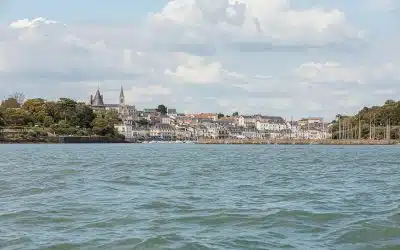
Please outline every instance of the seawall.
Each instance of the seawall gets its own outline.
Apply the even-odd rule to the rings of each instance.
[[[294,145],[306,145],[310,144],[327,145],[390,145],[399,144],[399,140],[389,140],[391,141],[385,140],[340,140],[326,139],[322,140],[304,139],[199,139],[198,143],[201,144],[271,144]]]
[[[119,139],[104,137],[86,137],[82,136],[82,137],[77,136],[65,137],[61,136],[47,137],[25,138],[11,138],[1,137],[0,135],[0,144],[65,144],[74,143],[72,144],[79,143],[126,143],[123,139]]]

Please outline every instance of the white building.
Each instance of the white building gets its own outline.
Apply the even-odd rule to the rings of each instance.
[[[171,140],[175,135],[175,129],[169,125],[165,124],[158,124],[156,125],[151,127],[150,130],[150,136],[153,137],[159,138],[163,140]]]
[[[238,125],[242,127],[250,127],[255,126],[257,119],[257,117],[256,116],[242,115],[238,117]]]
[[[133,139],[132,133],[132,129],[133,129],[132,125],[125,123],[121,123],[123,124],[114,125],[115,129],[117,129],[118,133],[124,136],[126,140],[130,140]]]
[[[319,117],[310,117],[308,118],[304,118],[300,119],[298,123],[300,124],[298,125],[305,127],[303,126],[314,125],[322,125],[323,123],[323,118]]]
[[[286,123],[279,123],[274,121],[268,120],[258,120],[256,123],[256,129],[260,131],[282,131],[286,129],[288,129]]]
[[[168,124],[168,125],[172,124],[173,120],[170,116],[164,115],[162,115],[160,120],[161,122],[161,124]]]

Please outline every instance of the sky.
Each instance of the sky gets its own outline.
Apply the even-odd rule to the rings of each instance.
[[[299,118],[313,116],[321,116],[328,120],[333,119],[336,114],[354,114],[365,106],[379,105],[390,99],[398,100],[400,77],[400,51],[397,47],[400,42],[400,2],[392,0],[300,0],[120,0],[117,4],[104,0],[67,1],[43,0],[0,0],[0,98],[5,98],[14,92],[22,92],[29,98],[39,97],[54,100],[64,96],[86,102],[99,86],[107,103],[117,103],[120,86],[124,87],[127,103],[135,105],[139,109],[156,107],[159,103],[186,113],[207,112],[277,115],[287,118]]]

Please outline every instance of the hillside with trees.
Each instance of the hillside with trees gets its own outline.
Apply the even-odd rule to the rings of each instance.
[[[400,139],[400,101],[388,100],[383,105],[379,106],[365,107],[353,116],[347,116],[338,114],[335,121],[331,125],[331,129],[334,139],[374,139],[378,140],[385,139]]]
[[[114,125],[120,122],[116,111],[105,111],[98,113],[94,113],[92,109],[84,103],[77,102],[68,98],[61,98],[57,101],[49,101],[39,98],[24,100],[20,94],[15,94],[2,101],[0,107],[0,128],[17,129],[28,129],[35,131],[40,135],[73,135],[84,136],[95,135],[116,138],[120,136],[114,128]]]

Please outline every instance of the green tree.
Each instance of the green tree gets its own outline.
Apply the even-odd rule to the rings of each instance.
[[[116,111],[110,110],[111,111],[106,111],[100,112],[96,114],[96,118],[93,120],[92,124],[93,130],[92,128],[93,133],[97,135],[104,136],[114,137],[118,136],[118,133],[115,128],[115,125],[121,122],[122,121],[118,118],[118,114]]]
[[[393,100],[387,100],[385,103],[385,105],[393,105],[397,103]]]
[[[115,135],[114,128],[115,127],[111,126],[106,118],[100,117],[96,117],[93,121],[93,130],[94,134],[102,136],[111,136]]]
[[[225,115],[221,113],[218,114],[218,119],[225,117]]]
[[[390,134],[392,138],[399,139],[400,123],[400,102],[392,100],[387,100],[384,104],[380,106],[364,107],[356,114],[352,116],[347,116],[341,115],[340,118],[341,126],[341,130],[354,135],[354,133],[358,139],[358,131],[361,124],[361,137],[366,139],[369,138],[370,134],[374,136],[379,139],[385,138],[386,132],[386,125],[389,124],[389,119],[390,121],[391,129]],[[338,138],[339,125],[338,118],[332,125],[331,129],[334,138]],[[370,126],[375,129],[370,131]]]
[[[2,127],[6,125],[5,117],[4,112],[1,108],[0,111],[0,127]]]
[[[95,115],[92,109],[86,105],[81,103],[80,103],[75,106],[75,111],[71,118],[71,122],[73,126],[77,126],[81,128],[90,128],[92,127],[92,123],[96,116]]]
[[[240,116],[239,115],[239,113],[237,112],[235,112],[231,115],[234,117]]]
[[[78,130],[77,128],[73,127],[72,127],[64,120],[60,120],[57,124],[53,124],[52,123],[51,128],[56,134],[61,135],[77,135],[79,131]]]
[[[29,99],[24,102],[22,106],[22,108],[28,112],[31,117],[33,122],[38,125],[43,125],[44,121],[48,115],[48,112],[47,112],[45,100],[38,98],[34,99]]]
[[[142,119],[144,118],[140,119],[137,123],[140,127],[146,127],[150,125],[150,122],[146,119]]]
[[[31,117],[30,117],[28,112],[23,109],[19,108],[8,108],[10,109],[6,109],[4,116],[6,124],[9,126],[25,126],[29,125],[32,121]]]
[[[77,102],[71,99],[67,98],[60,98],[60,99],[57,103],[56,107],[57,111],[62,118],[63,119],[67,121],[71,122],[71,119],[74,114],[76,108]]]
[[[42,111],[46,109],[45,100],[40,98],[35,98],[37,99],[29,99],[24,102],[22,106],[22,108],[26,110],[27,111],[32,114],[35,113]]]
[[[54,124],[54,119],[50,116],[48,115],[44,117],[43,122],[43,126],[47,128]]]
[[[55,123],[57,123],[61,120],[63,119],[62,112],[62,111],[59,104],[56,102],[51,101],[47,101],[45,104],[45,108],[48,115],[52,118]]]
[[[161,104],[159,106],[158,104],[157,110],[156,108],[157,112],[158,112],[162,114],[163,115],[167,114],[167,107],[165,105]]]

